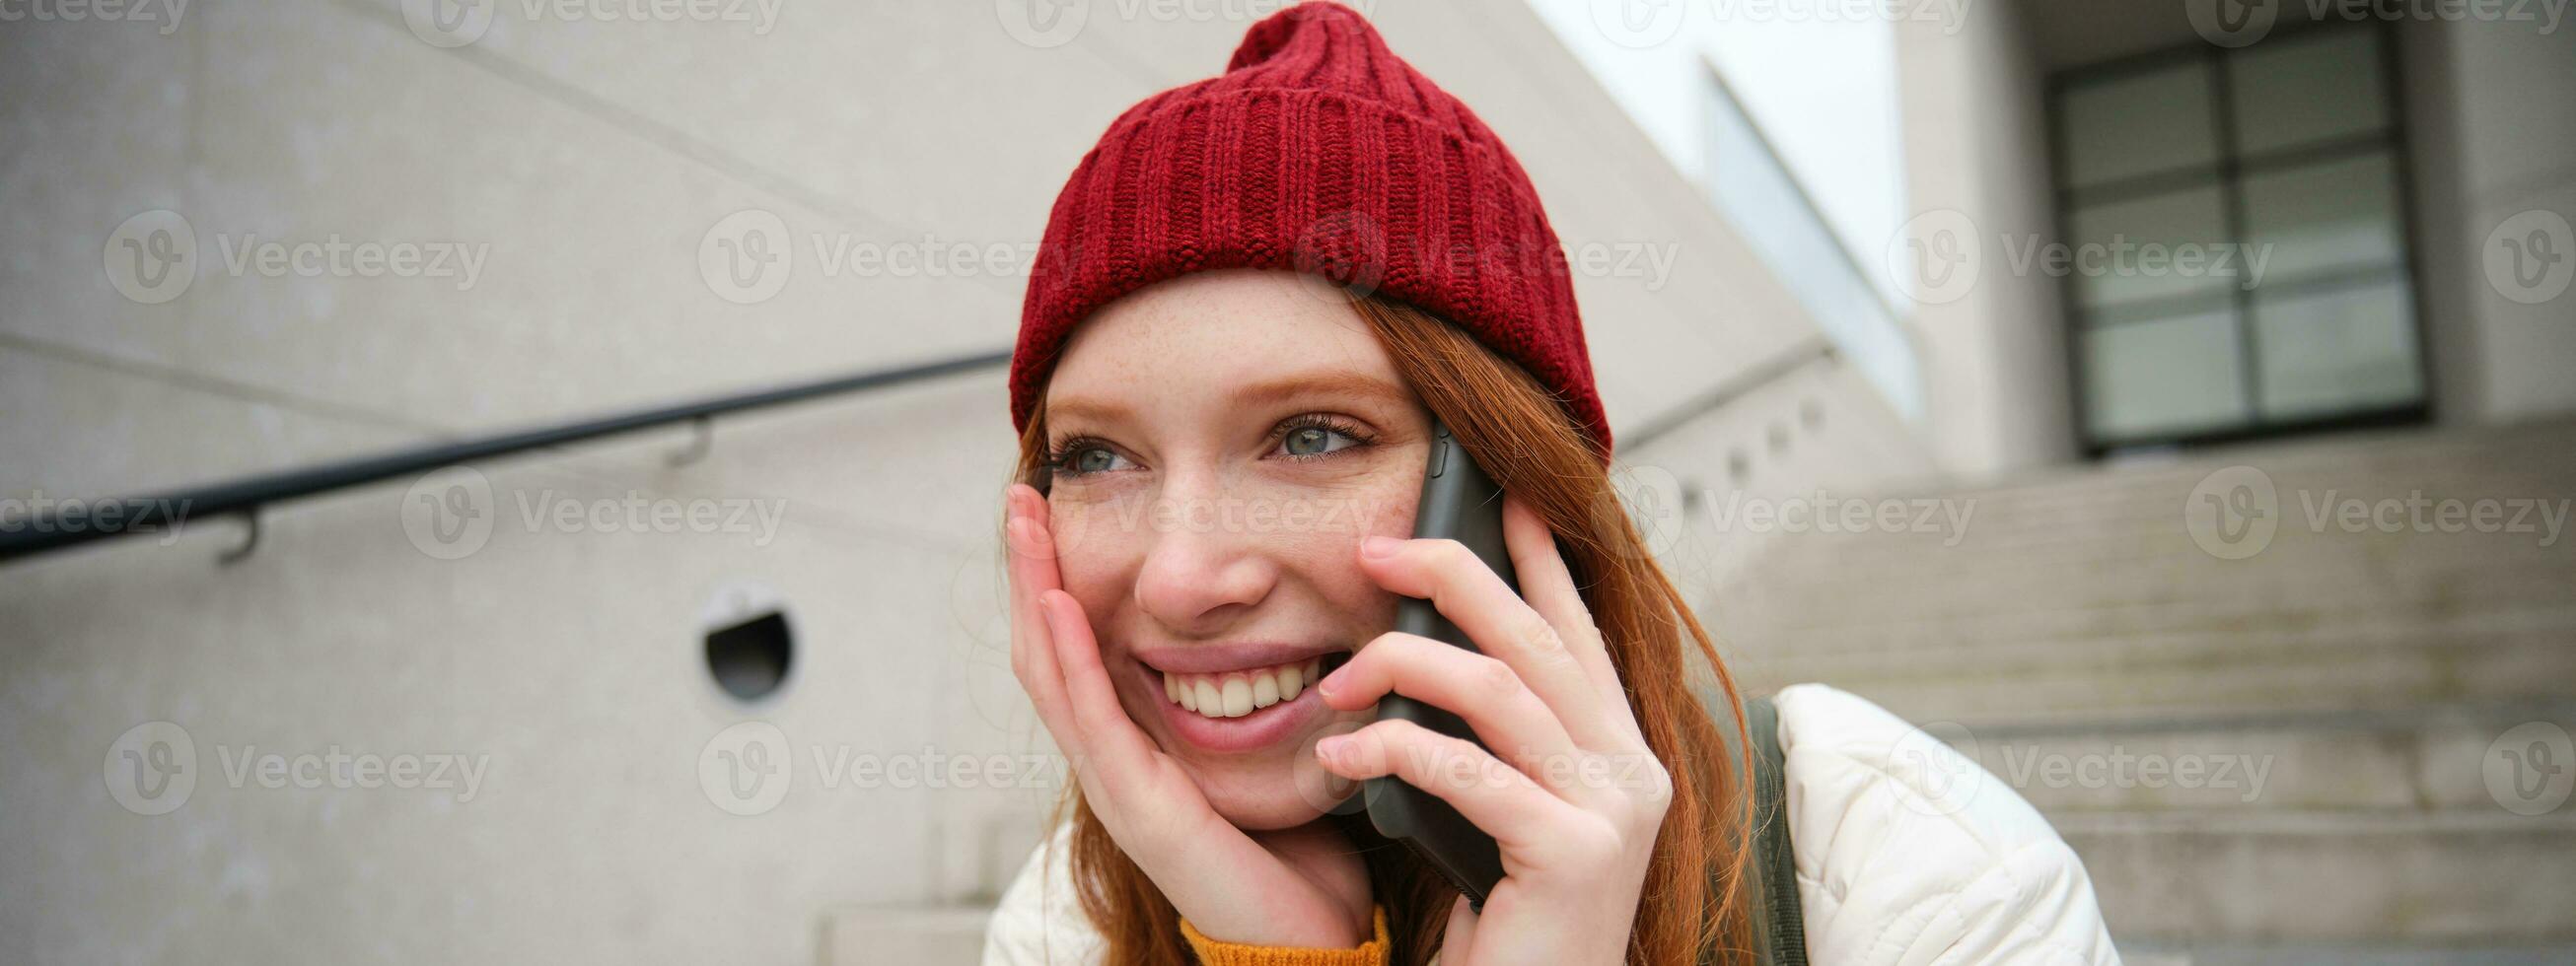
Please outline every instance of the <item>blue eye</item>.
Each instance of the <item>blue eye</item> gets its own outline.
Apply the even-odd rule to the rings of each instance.
[[[1053,449],[1047,459],[1051,471],[1058,477],[1080,477],[1121,468],[1117,465],[1126,461],[1102,441],[1091,437],[1076,437],[1066,441]]]
[[[1353,425],[1321,414],[1310,414],[1294,418],[1282,424],[1274,434],[1288,458],[1302,460],[1321,458],[1346,449],[1366,445],[1373,440]],[[1335,438],[1345,441],[1343,445],[1334,445]]]

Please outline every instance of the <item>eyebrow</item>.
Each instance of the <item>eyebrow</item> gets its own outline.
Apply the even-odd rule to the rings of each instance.
[[[1322,395],[1347,395],[1363,397],[1395,406],[1410,405],[1409,395],[1404,389],[1383,379],[1351,370],[1324,370],[1297,374],[1256,383],[1238,389],[1232,395],[1232,402],[1238,405],[1254,405]],[[1046,407],[1048,420],[1085,417],[1107,422],[1133,417],[1134,409],[1122,403],[1076,397],[1059,402],[1051,398]]]

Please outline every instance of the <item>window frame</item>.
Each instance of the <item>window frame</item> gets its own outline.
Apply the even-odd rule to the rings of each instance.
[[[2432,420],[2435,392],[2421,258],[2422,242],[2396,28],[2377,19],[2361,23],[2284,23],[2258,44],[2233,49],[2195,42],[2050,73],[2043,98],[2050,156],[2052,223],[2059,238],[2073,244],[2072,215],[2079,206],[2146,198],[2197,187],[2216,187],[2221,198],[2221,229],[2232,242],[2247,243],[2245,181],[2250,176],[2378,155],[2386,157],[2394,186],[2394,230],[2403,251],[2392,266],[2339,270],[2281,286],[2268,278],[2255,290],[2231,285],[2225,303],[2232,313],[2246,413],[2240,421],[2214,428],[2107,437],[2094,432],[2086,358],[2086,337],[2094,328],[2081,301],[2081,278],[2072,271],[2059,278],[2072,430],[2079,451],[2092,460],[2134,449],[2187,448],[2325,432],[2419,424]],[[2262,366],[2254,305],[2256,296],[2346,291],[2394,282],[2405,287],[2417,391],[2411,401],[2287,418],[2267,417],[2262,402]],[[2296,41],[2343,30],[2373,32],[2378,65],[2377,92],[2388,122],[2380,130],[2246,155],[2238,150],[2234,98],[2235,56],[2270,42]],[[2126,177],[2081,189],[2073,187],[2065,97],[2071,88],[2172,68],[2198,62],[2209,72],[2210,122],[2218,155],[2208,171],[2166,171]],[[2211,301],[2211,295],[2158,296],[2143,303]]]

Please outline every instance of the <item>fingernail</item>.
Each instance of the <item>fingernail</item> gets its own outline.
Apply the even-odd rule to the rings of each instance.
[[[1345,736],[1336,735],[1325,737],[1319,740],[1316,746],[1316,751],[1319,758],[1329,761],[1339,759],[1342,748],[1347,744],[1348,740]]]
[[[1364,539],[1361,550],[1365,556],[1376,558],[1389,556],[1394,553],[1401,543],[1397,538],[1373,535]]]
[[[1329,698],[1333,696],[1340,686],[1339,680],[1348,664],[1344,664],[1343,668],[1338,668],[1326,675],[1315,683],[1314,687],[1322,696]]]

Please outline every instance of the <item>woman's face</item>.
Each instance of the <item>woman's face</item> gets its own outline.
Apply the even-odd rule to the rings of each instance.
[[[1335,287],[1290,273],[1233,270],[1189,274],[1132,293],[1086,320],[1067,343],[1049,383],[1045,419],[1051,453],[1063,457],[1048,494],[1063,588],[1083,604],[1126,713],[1194,779],[1218,814],[1250,831],[1309,823],[1340,796],[1311,756],[1315,740],[1372,721],[1374,711],[1334,712],[1310,688],[1317,675],[1392,626],[1398,599],[1357,569],[1357,546],[1366,535],[1410,536],[1432,417],[1401,379],[1380,343]]]

